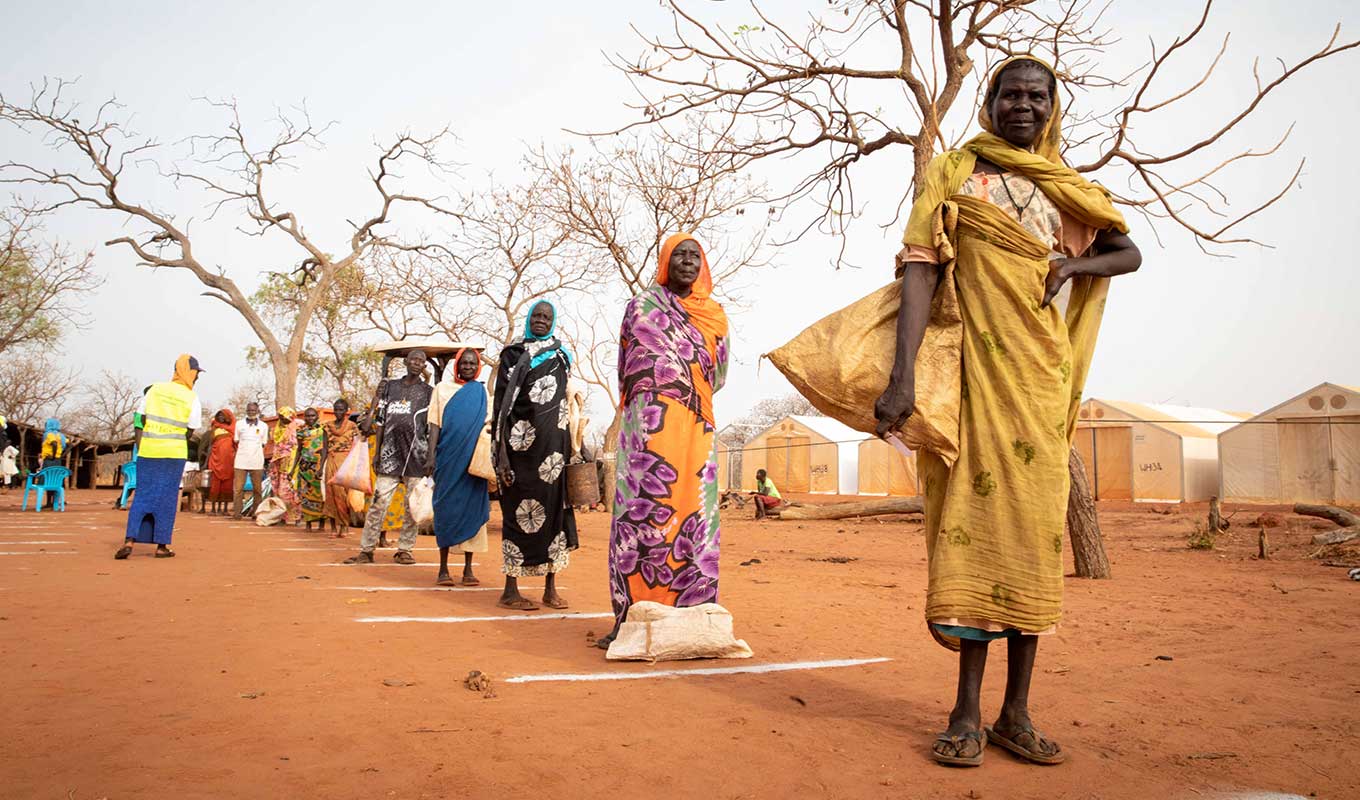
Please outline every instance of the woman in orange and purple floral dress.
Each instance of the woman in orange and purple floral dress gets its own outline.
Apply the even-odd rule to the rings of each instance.
[[[618,447],[614,513],[609,550],[611,595],[616,618],[614,630],[597,644],[607,650],[633,602],[651,601],[680,608],[716,602],[718,594],[719,529],[718,492],[713,395],[722,385],[726,376],[728,323],[723,307],[711,298],[712,278],[704,251],[692,235],[678,234],[669,238],[661,248],[656,284],[628,302],[621,331],[619,363],[623,416]]]

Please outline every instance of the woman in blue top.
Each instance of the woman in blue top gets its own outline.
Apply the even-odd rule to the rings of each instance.
[[[487,480],[468,473],[468,467],[487,419],[488,400],[485,386],[476,380],[482,368],[480,356],[474,349],[462,349],[455,355],[453,370],[436,387],[429,408],[429,467],[434,473],[434,531],[440,551],[440,567],[436,582],[440,585],[451,586],[455,584],[448,571],[449,548],[462,545],[465,559],[462,583],[466,585],[478,584],[472,569],[472,552],[485,551],[485,526],[489,519],[489,500]],[[468,546],[480,537],[481,548]]]

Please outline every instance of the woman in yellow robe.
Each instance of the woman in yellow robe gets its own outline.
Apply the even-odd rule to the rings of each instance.
[[[949,419],[930,426],[951,434],[918,455],[918,471],[924,483],[929,571],[926,620],[936,640],[960,652],[959,690],[947,730],[936,739],[932,756],[941,763],[966,767],[980,765],[986,740],[1035,763],[1054,764],[1066,759],[1061,747],[1035,730],[1029,714],[1028,693],[1039,636],[1055,631],[1061,616],[1063,570],[1062,543],[1069,486],[1068,467],[1070,440],[1111,276],[1136,271],[1142,259],[1108,193],[1062,163],[1059,101],[1054,70],[1039,60],[1020,56],[995,69],[979,119],[985,132],[931,162],[904,235],[902,298],[891,381],[874,408],[881,434],[906,426],[918,394],[951,397]],[[990,640],[1009,640],[1006,695],[995,724],[982,728],[979,697]]]

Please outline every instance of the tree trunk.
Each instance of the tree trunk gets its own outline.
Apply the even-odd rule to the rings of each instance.
[[[291,360],[286,357],[280,358],[271,358],[271,364],[274,375],[275,389],[274,408],[284,406],[296,407],[296,392],[298,369],[298,364],[296,360]]]
[[[1093,499],[1082,458],[1075,447],[1070,450],[1069,465],[1071,484],[1066,519],[1073,552],[1076,577],[1098,579],[1107,579],[1111,577],[1110,566],[1105,550]]]
[[[1344,509],[1333,506],[1304,504],[1295,504],[1294,509],[1295,514],[1318,517],[1327,519],[1342,527],[1353,527],[1360,526],[1360,516]]]
[[[923,513],[923,502],[920,497],[906,498],[899,497],[822,505],[804,505],[781,507],[778,519],[783,520],[830,520],[869,516],[897,514]]]

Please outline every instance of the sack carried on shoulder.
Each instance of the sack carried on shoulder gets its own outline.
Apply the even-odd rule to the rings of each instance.
[[[488,432],[483,431],[479,436],[476,446],[467,469],[468,473],[476,477],[492,480],[496,477],[491,454],[491,438]]]
[[[355,443],[337,471],[329,480],[330,484],[361,492],[366,495],[372,494],[373,490],[370,468],[370,451],[366,440],[360,439]]]

